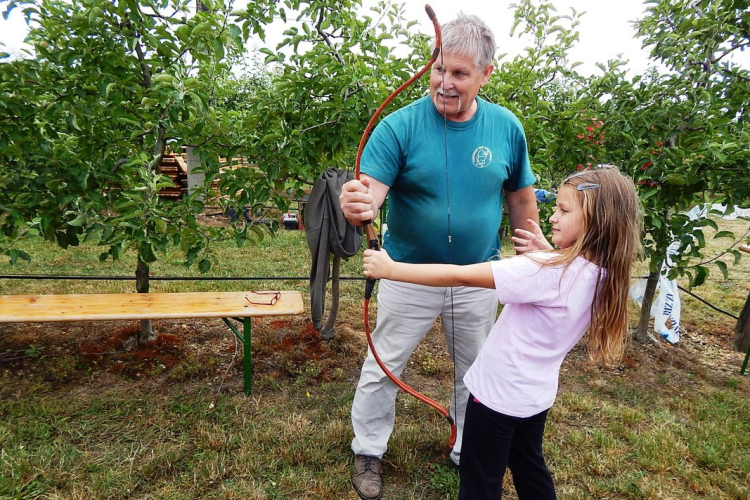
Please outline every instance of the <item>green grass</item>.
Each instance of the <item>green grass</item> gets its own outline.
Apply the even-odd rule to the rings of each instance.
[[[253,328],[253,396],[242,395],[241,354],[235,356],[233,338],[218,321],[154,322],[162,338],[174,338],[151,353],[150,363],[139,362],[139,350],[123,353],[107,344],[125,325],[115,322],[60,324],[0,325],[0,354],[14,352],[21,360],[0,362],[0,499],[356,499],[350,484],[352,435],[349,412],[360,365],[366,350],[361,323],[361,281],[344,281],[336,339],[324,344],[311,333],[306,318],[258,321]],[[550,413],[545,447],[560,499],[750,499],[750,378],[738,375],[742,355],[730,350],[733,320],[684,300],[687,328],[684,344],[632,347],[624,365],[608,372],[589,365],[583,351],[576,348],[563,365],[559,398]],[[459,476],[439,455],[449,435],[444,419],[431,409],[407,396],[399,395],[395,430],[384,458],[385,499],[456,499]],[[238,249],[230,242],[216,242],[219,263],[210,271],[210,276],[308,276],[310,260],[303,232],[283,231],[257,245]],[[65,251],[35,240],[28,250],[34,259],[31,264],[0,265],[0,274],[131,275],[135,261],[98,263],[99,248],[86,246]],[[446,405],[450,397],[452,369],[437,327],[418,350],[405,374],[407,381]],[[133,292],[134,281],[0,280],[0,293],[80,293]],[[152,282],[152,291],[295,289],[307,296],[308,283],[304,280]],[[696,291],[738,313],[747,293],[747,283],[734,274],[725,282],[712,274],[710,284]],[[152,267],[153,276],[200,275],[171,254]],[[343,263],[342,276],[359,276],[359,257]],[[82,348],[89,345],[110,346],[94,355]],[[505,498],[517,498],[508,477]]]
[[[186,267],[181,252],[173,250],[149,267],[151,276],[216,278],[216,281],[151,281],[151,292],[222,290],[245,290],[249,287],[261,289],[282,285],[303,291],[308,290],[306,280],[277,280],[219,281],[223,278],[249,277],[253,278],[308,277],[310,273],[310,256],[303,231],[282,231],[274,235],[268,235],[257,244],[248,244],[241,248],[237,247],[234,241],[217,241],[211,244],[217,258],[211,270],[202,275],[196,266]],[[0,280],[0,294],[30,293],[80,293],[135,292],[136,255],[128,251],[121,260],[101,262],[97,259],[103,248],[88,244],[63,250],[40,239],[31,239],[24,243],[24,249],[32,258],[31,264],[19,260],[13,267],[6,262],[0,262],[0,273],[9,275],[108,276],[131,276],[133,281],[85,281],[73,280],[51,281],[27,280]],[[342,276],[361,276],[360,261],[355,258],[342,262]]]

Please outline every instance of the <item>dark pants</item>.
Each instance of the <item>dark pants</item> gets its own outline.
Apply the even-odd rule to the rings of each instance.
[[[510,468],[516,492],[520,500],[555,500],[556,496],[553,482],[542,453],[542,443],[547,411],[527,418],[510,417],[491,410],[470,396],[466,411],[459,471],[460,477],[459,500],[498,500],[501,496],[503,479],[506,467]]]

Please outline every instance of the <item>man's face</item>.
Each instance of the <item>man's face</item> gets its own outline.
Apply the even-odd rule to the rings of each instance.
[[[430,97],[437,109],[446,119],[459,122],[469,120],[476,112],[475,98],[481,87],[487,83],[494,68],[491,64],[483,69],[477,67],[474,62],[474,58],[460,54],[452,55],[439,55],[432,66],[430,76]]]

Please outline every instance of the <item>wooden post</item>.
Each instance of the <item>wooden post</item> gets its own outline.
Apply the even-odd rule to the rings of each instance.
[[[205,173],[193,173],[193,171],[201,166],[200,155],[194,154],[192,145],[186,147],[187,158],[188,180],[188,193],[193,194],[194,190],[202,186],[205,180]]]

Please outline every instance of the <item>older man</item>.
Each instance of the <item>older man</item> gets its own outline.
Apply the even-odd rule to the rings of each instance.
[[[431,68],[429,97],[424,97],[389,115],[375,129],[361,158],[361,179],[345,183],[339,198],[344,215],[354,226],[373,219],[388,195],[387,224],[383,245],[395,261],[414,263],[442,263],[469,264],[496,258],[500,249],[499,231],[505,199],[512,228],[521,227],[527,219],[539,221],[525,136],[521,123],[510,111],[476,96],[494,71],[495,35],[478,17],[461,14],[442,28],[442,52]],[[450,457],[457,465],[460,459],[461,437],[468,392],[461,380],[478,353],[496,317],[497,299],[493,290],[473,288],[437,288],[383,280],[379,283],[377,325],[372,341],[382,361],[397,377],[438,316],[442,317],[442,327],[455,368],[455,389],[450,411],[458,427],[458,438]],[[381,461],[394,425],[396,386],[386,377],[369,351],[362,368],[352,408],[354,467],[353,485],[362,500],[378,500],[382,494]]]

